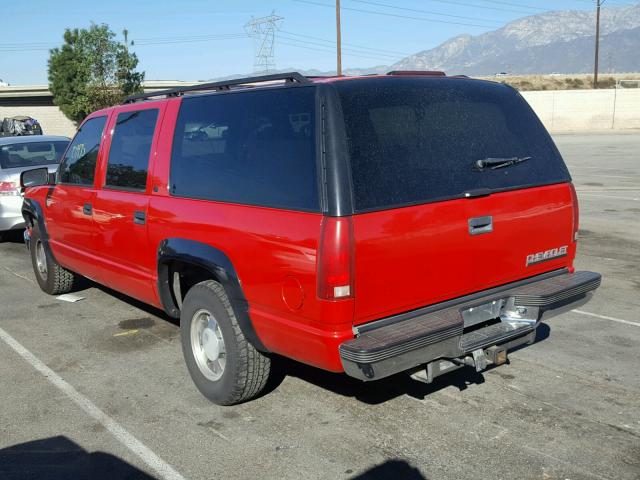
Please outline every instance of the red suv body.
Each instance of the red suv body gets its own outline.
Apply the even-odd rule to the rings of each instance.
[[[26,191],[23,211],[36,275],[43,290],[56,294],[73,288],[77,273],[181,318],[186,365],[200,390],[216,403],[236,403],[258,394],[268,375],[270,353],[368,381],[407,371],[423,382],[466,364],[480,369],[505,362],[507,349],[532,341],[543,313],[577,302],[600,284],[599,274],[573,271],[579,217],[576,195],[562,158],[539,120],[516,91],[504,85],[468,79],[414,74],[410,75],[309,79],[293,73],[142,95],[115,107],[93,113],[84,121],[62,160],[55,185],[33,186]]]

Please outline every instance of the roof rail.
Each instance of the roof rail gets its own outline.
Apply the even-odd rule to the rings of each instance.
[[[425,76],[436,76],[441,77],[446,75],[443,71],[410,70],[395,70],[387,73],[386,75],[401,76],[412,76],[416,75]]]
[[[282,80],[288,83],[309,83],[310,79],[297,72],[283,73],[251,77],[247,77],[230,80],[202,84],[155,91],[129,96],[123,102],[123,104],[133,103],[143,100],[155,97],[164,97],[168,98],[182,96],[184,93],[211,90],[229,90],[234,86],[238,86]]]

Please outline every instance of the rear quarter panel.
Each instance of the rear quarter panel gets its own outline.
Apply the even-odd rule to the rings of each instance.
[[[352,337],[353,302],[322,302],[316,298],[316,259],[322,214],[292,211],[170,196],[168,187],[172,141],[180,100],[169,101],[158,145],[158,155],[152,177],[153,190],[148,211],[149,236],[151,247],[157,252],[161,242],[168,238],[183,238],[204,243],[222,251],[233,263],[249,305],[249,313],[256,332],[267,349],[309,364],[336,371],[342,371],[337,348],[344,339]],[[298,308],[294,304],[296,299],[302,303]]]

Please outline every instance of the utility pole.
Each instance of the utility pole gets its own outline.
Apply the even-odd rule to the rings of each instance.
[[[337,47],[337,75],[342,77],[342,65],[341,42],[341,15],[340,0],[336,0],[336,25]]]
[[[596,7],[597,5],[596,14],[596,21],[595,50],[594,73],[593,88],[596,89],[598,88],[598,80],[599,58],[599,50],[600,28],[600,15],[601,7],[605,0],[596,0]]]

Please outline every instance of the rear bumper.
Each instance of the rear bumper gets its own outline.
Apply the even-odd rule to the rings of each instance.
[[[400,372],[411,370],[439,359],[456,359],[457,365],[470,354],[495,346],[506,349],[533,342],[536,329],[545,313],[567,308],[583,299],[586,295],[599,287],[601,280],[600,274],[586,271],[570,273],[566,270],[561,270],[416,311],[361,326],[357,337],[341,344],[339,351],[344,370],[348,375],[365,381],[376,380]],[[486,319],[499,318],[499,322],[480,328],[482,317],[477,315],[486,315]]]

